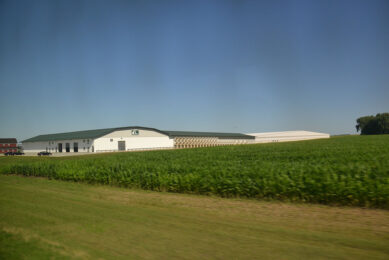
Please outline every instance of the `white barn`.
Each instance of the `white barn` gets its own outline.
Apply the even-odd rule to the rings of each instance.
[[[47,151],[53,153],[88,153],[105,152],[124,151],[153,149],[182,148],[187,148],[211,146],[254,143],[254,136],[237,133],[192,132],[182,131],[168,131],[151,128],[137,126],[124,127],[101,129],[52,134],[40,135],[22,141],[23,147],[25,153],[36,153],[42,151]]]
[[[310,140],[315,139],[329,138],[330,136],[329,134],[316,132],[304,131],[284,131],[282,132],[276,132],[254,133],[249,133],[246,135],[250,135],[255,137],[255,143],[281,142],[292,141]]]

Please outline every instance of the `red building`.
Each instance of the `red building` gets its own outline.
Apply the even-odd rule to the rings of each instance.
[[[16,138],[0,138],[0,155],[1,153],[10,152],[17,152],[17,142]]]

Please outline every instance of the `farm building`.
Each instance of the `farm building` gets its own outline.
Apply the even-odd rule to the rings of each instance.
[[[150,149],[185,148],[213,146],[237,144],[245,144],[254,142],[255,137],[238,133],[193,132],[181,131],[167,131],[144,127],[135,126],[131,127],[122,127],[72,132],[52,134],[41,135],[22,141],[24,152],[29,153],[44,151],[55,153],[71,153],[83,152],[83,153],[123,151]]]
[[[255,137],[255,143],[281,142],[292,141],[308,140],[315,139],[328,138],[331,136],[328,134],[315,132],[305,131],[285,131],[281,132],[277,132],[255,133],[251,133],[247,134]]]
[[[17,142],[16,138],[0,138],[0,153],[13,152],[17,152]]]

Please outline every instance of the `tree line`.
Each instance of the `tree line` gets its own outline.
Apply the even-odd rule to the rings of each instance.
[[[389,113],[380,113],[375,116],[371,115],[372,116],[367,116],[361,117],[356,120],[357,124],[356,129],[358,133],[360,131],[362,135],[383,134],[389,134]]]

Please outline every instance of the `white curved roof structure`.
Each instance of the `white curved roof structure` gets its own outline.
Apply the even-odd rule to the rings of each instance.
[[[329,138],[330,136],[329,134],[316,132],[306,131],[283,131],[281,132],[275,132],[253,133],[247,133],[247,135],[255,136],[255,143],[280,142],[291,141],[309,140],[314,139]]]

